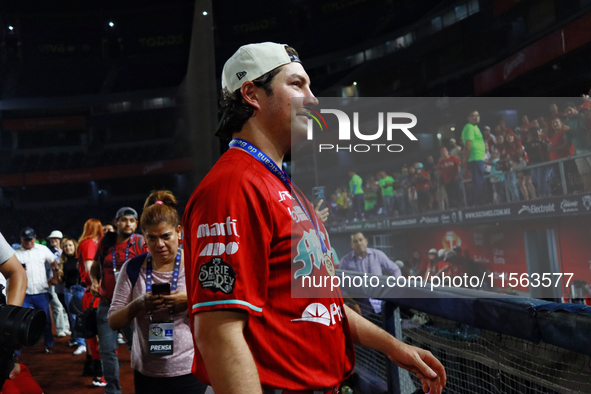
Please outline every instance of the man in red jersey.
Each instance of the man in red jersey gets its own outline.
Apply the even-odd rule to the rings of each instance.
[[[338,289],[317,297],[291,298],[292,266],[298,266],[295,277],[335,274],[328,234],[309,203],[281,169],[284,156],[291,148],[292,129],[305,137],[308,117],[307,107],[318,103],[310,89],[310,81],[295,51],[283,44],[263,43],[243,46],[225,63],[222,78],[224,116],[216,133],[223,137],[234,137],[230,150],[223,155],[192,195],[184,215],[186,279],[196,349],[193,372],[202,381],[212,385],[216,394],[233,393],[336,393],[341,382],[351,374],[354,366],[354,342],[382,351],[397,364],[414,372],[422,379],[424,391],[440,394],[446,380],[444,368],[430,352],[404,344],[345,306]]]
[[[118,343],[118,332],[111,329],[108,323],[107,315],[113,296],[116,281],[122,266],[129,259],[145,252],[146,248],[143,237],[135,232],[137,227],[138,215],[132,207],[122,207],[117,211],[114,223],[116,227],[116,232],[107,232],[99,243],[93,263],[90,270],[91,286],[91,292],[100,299],[97,311],[97,329],[99,340],[99,348],[104,377],[106,382],[105,394],[121,394],[122,390],[119,381],[119,367],[117,351]],[[129,327],[123,330],[130,348],[132,340],[132,331]]]
[[[459,159],[455,156],[450,155],[446,147],[442,147],[440,151],[441,155],[438,165],[438,167],[441,171],[444,183],[444,186],[448,196],[450,207],[457,208],[461,206],[461,178],[460,173],[461,165]]]

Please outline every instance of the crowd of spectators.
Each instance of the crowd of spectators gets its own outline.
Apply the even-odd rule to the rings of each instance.
[[[384,169],[376,173],[360,174],[354,169],[349,170],[349,184],[340,186],[330,193],[328,202],[333,220],[359,220],[379,216],[394,217],[462,207],[482,205],[527,200],[564,194],[562,182],[566,181],[567,193],[591,192],[591,102],[586,100],[578,106],[570,102],[565,104],[561,113],[556,104],[550,105],[547,115],[530,120],[526,114],[521,117],[521,125],[512,130],[503,119],[492,129],[488,126],[480,127],[480,115],[477,110],[471,112],[463,129],[461,140],[450,139],[440,148],[439,157],[427,156],[422,161],[406,164],[399,168],[388,171]],[[561,176],[561,169],[558,160],[575,156],[574,160],[563,160],[564,177]]]
[[[19,268],[24,266],[27,283],[22,307],[43,310],[47,317],[45,321],[43,353],[50,355],[59,347],[74,347],[73,356],[80,356],[80,368],[83,376],[93,377],[92,387],[105,387],[105,393],[121,393],[118,347],[126,344],[130,352],[136,393],[159,393],[168,388],[176,393],[204,393],[207,387],[196,379],[191,372],[194,351],[189,319],[184,273],[184,253],[180,247],[181,227],[176,198],[169,190],[153,191],[146,200],[141,218],[135,209],[128,207],[118,209],[112,224],[92,218],[85,221],[81,235],[67,238],[62,231],[54,230],[43,240],[34,228],[26,227],[20,231],[20,241],[9,245],[0,231],[0,246],[4,249],[13,247]],[[158,342],[163,348],[156,346],[148,333],[156,332],[161,325],[169,331],[166,344]],[[11,272],[3,269],[0,273],[0,284],[6,285],[4,274]],[[55,341],[54,330],[59,338],[69,337],[69,342]],[[4,263],[6,254],[3,249],[0,264]],[[142,231],[141,235],[136,232],[138,225]]]

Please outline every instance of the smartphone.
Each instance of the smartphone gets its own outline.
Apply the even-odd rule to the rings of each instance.
[[[170,295],[171,290],[170,285],[170,283],[160,283],[156,284],[152,284],[152,295]]]
[[[314,208],[315,207],[320,199],[324,200],[319,209],[320,210],[326,209],[327,205],[325,195],[325,187],[323,186],[318,186],[320,187],[316,187],[312,188],[313,204]]]

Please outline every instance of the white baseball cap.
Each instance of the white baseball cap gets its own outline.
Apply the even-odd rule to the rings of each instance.
[[[298,57],[287,53],[285,48],[287,44],[281,44],[270,42],[250,44],[241,47],[228,59],[223,68],[222,75],[222,89],[226,89],[230,92],[234,92],[242,86],[244,82],[250,81],[254,80],[280,66],[293,62],[301,62]]]
[[[433,248],[429,250],[428,254],[436,254],[439,252],[434,248]]]
[[[50,233],[50,235],[46,238],[50,239],[54,238],[61,239],[63,238],[63,236],[62,232],[58,230],[55,230]]]

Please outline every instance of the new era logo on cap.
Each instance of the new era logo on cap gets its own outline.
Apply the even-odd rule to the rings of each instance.
[[[244,82],[254,80],[280,66],[293,62],[301,62],[298,57],[287,53],[285,44],[281,44],[269,42],[245,45],[239,48],[228,60],[225,64],[222,73],[222,89],[227,89],[228,91],[233,92],[240,88]]]

